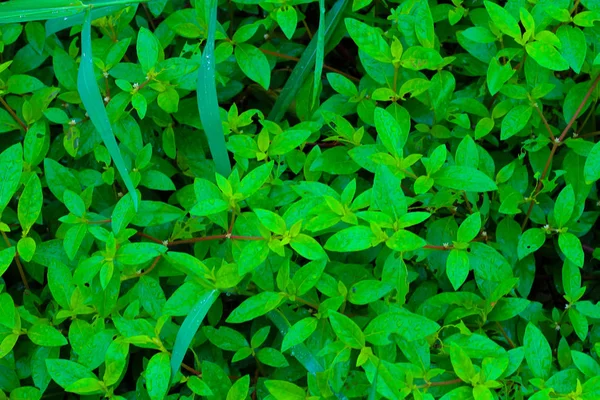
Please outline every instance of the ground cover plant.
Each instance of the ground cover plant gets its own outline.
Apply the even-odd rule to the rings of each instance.
[[[234,0],[230,1],[14,0],[0,6],[0,399],[82,398],[91,399],[404,399],[427,400],[600,399],[600,321],[598,260],[600,144],[596,143],[600,69],[600,0],[392,0]]]

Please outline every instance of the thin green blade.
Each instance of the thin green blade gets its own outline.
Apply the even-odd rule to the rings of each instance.
[[[324,0],[319,0],[319,7],[320,13],[319,26],[317,34],[317,43],[315,67],[313,85],[313,94],[311,108],[314,110],[318,100],[319,94],[319,85],[321,81],[321,76],[323,68],[324,60],[325,34],[325,5]]]
[[[77,83],[79,93],[83,104],[94,126],[99,133],[107,149],[129,192],[132,196],[134,207],[137,212],[138,204],[138,197],[136,193],[135,187],[132,182],[114,135],[111,125],[109,121],[93,70],[91,32],[91,14],[88,9],[83,27],[82,34],[82,54]]]
[[[48,19],[45,24],[46,36],[49,36],[64,29],[68,29],[74,26],[83,24],[84,22],[86,11],[76,13],[72,13],[68,15],[57,17],[57,14],[52,14],[51,19]],[[91,11],[92,16],[92,20],[98,19],[115,13],[129,6],[137,7],[139,0],[135,1],[127,0],[117,0],[109,2],[112,4],[103,4],[100,8],[96,3]]]
[[[296,96],[303,83],[310,73],[314,62],[317,56],[318,39],[318,35],[312,39],[292,72],[273,107],[268,117],[269,120],[277,122],[282,119],[286,111]],[[338,0],[325,17],[324,48],[330,39],[337,26],[342,19],[344,11],[349,3],[349,0]]]
[[[87,7],[79,1],[65,0],[42,0],[38,1],[32,0],[21,0],[17,1],[13,0],[5,3],[0,3],[0,23],[17,23],[40,20],[51,18],[66,17],[82,11]]]
[[[226,147],[225,140],[219,113],[219,109],[216,89],[215,62],[214,51],[216,27],[217,27],[217,5],[215,1],[211,0],[205,0],[206,6],[210,11],[208,29],[208,36],[202,56],[201,67],[199,68],[197,86],[197,98],[198,106],[201,122],[206,134],[210,150],[218,173],[227,177],[231,171],[231,166],[228,153]]]
[[[180,366],[192,340],[199,328],[208,311],[219,296],[219,291],[215,290],[209,290],[202,295],[186,317],[179,330],[176,337],[171,358],[171,366],[172,376],[174,377]]]

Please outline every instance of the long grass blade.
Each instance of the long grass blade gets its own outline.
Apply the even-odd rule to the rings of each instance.
[[[318,34],[311,41],[292,72],[273,107],[267,119],[277,122],[284,117],[286,111],[296,96],[299,90],[311,71],[317,55]],[[325,20],[324,41],[323,41],[325,48],[337,26],[343,18],[344,11],[349,3],[349,0],[337,0],[331,9],[327,14]]]
[[[210,290],[202,294],[183,322],[177,334],[175,341],[171,358],[171,376],[174,377],[180,366],[193,338],[196,334],[202,322],[210,308],[219,296],[219,291],[215,290]]]
[[[78,75],[77,87],[83,104],[89,116],[91,121],[100,135],[114,163],[124,182],[127,189],[132,196],[135,210],[137,211],[138,205],[138,197],[122,156],[106,112],[100,91],[98,87],[93,68],[91,34],[91,14],[88,9],[83,26],[82,33],[82,55]]]
[[[13,0],[4,3],[0,3],[0,24],[7,23],[15,23],[53,19],[61,19],[68,18],[76,14],[81,13],[81,19],[79,23],[83,23],[83,15],[92,3],[94,8],[99,10],[108,6],[124,6],[128,4],[139,2],[141,0],[96,0],[87,4],[81,1],[67,0]],[[93,15],[94,19],[99,16]]]
[[[85,17],[85,11],[68,16],[60,17],[57,18],[56,14],[52,14],[52,19],[48,19],[45,24],[46,36],[49,36],[62,30],[68,29],[74,26],[83,24]],[[99,7],[97,5],[91,10],[92,20],[98,19],[115,13],[129,6],[136,7],[137,9],[138,3],[130,0],[126,2],[122,1],[112,2],[117,4]]]
[[[210,150],[218,173],[227,177],[231,171],[231,166],[229,156],[226,147],[219,111],[216,87],[215,62],[214,52],[215,44],[215,37],[217,25],[217,2],[213,0],[205,0],[205,5],[209,12],[208,37],[203,51],[200,69],[199,67],[197,86],[197,100],[200,117],[204,130],[206,134]]]
[[[321,76],[323,68],[324,60],[325,32],[324,25],[325,27],[325,5],[324,0],[319,0],[319,8],[320,12],[319,21],[319,26],[317,34],[317,42],[315,66],[313,85],[313,92],[311,108],[314,110],[319,96],[319,85],[321,82]]]

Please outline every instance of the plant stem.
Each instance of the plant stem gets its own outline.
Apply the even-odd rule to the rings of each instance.
[[[19,273],[21,277],[23,283],[27,291],[31,291],[27,280],[25,275],[23,267],[19,259],[19,255],[16,251],[14,259],[17,265]],[[9,240],[5,232],[2,231],[1,233],[6,244],[8,248],[12,247],[12,245]]]
[[[451,385],[459,383],[463,381],[459,378],[453,380],[434,382],[430,382],[426,384],[417,386],[417,388],[426,388],[434,386],[442,386]]]
[[[562,132],[558,139],[553,141],[553,146],[544,168],[541,176],[531,197],[529,207],[521,227],[524,231],[532,211],[534,205],[535,199],[541,190],[543,185],[543,181],[546,177],[549,171],[554,156],[559,146],[563,141],[591,95],[600,81],[600,74],[595,79],[585,95],[582,101],[579,105],[574,114]]]
[[[4,99],[3,97],[0,97],[0,102],[18,124],[23,128],[26,133],[28,129],[28,128],[26,124],[18,117],[14,111],[8,104]]]
[[[512,349],[517,348],[516,347],[514,343],[508,336],[506,332],[500,323],[501,322],[496,321],[496,324],[501,333]]]
[[[296,57],[287,55],[285,54],[272,51],[266,49],[260,48],[259,50],[265,54],[292,61],[298,62],[300,59]],[[327,65],[323,65],[323,68],[347,77],[347,78],[356,82],[360,82],[360,79],[334,68]]]
[[[549,125],[546,118],[545,117],[540,109],[536,105],[535,109],[542,120],[549,134],[550,139],[555,142],[555,138],[550,126]]]

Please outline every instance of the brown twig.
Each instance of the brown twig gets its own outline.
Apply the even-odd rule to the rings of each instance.
[[[508,336],[506,332],[500,323],[501,322],[496,321],[496,324],[501,333],[512,349],[516,348],[515,344],[514,343]]]
[[[20,261],[18,251],[15,254],[15,255],[14,259],[17,265],[19,273],[21,277],[23,283],[27,291],[31,291],[27,280],[25,275],[23,267]],[[9,240],[5,232],[2,231],[1,233],[6,244],[8,248],[12,247],[12,245]]]
[[[265,240],[265,238],[258,236],[244,236],[225,234],[215,235],[194,238],[169,242],[168,242],[167,246],[175,246],[185,244],[192,244],[198,242],[216,240],[226,239],[237,240],[245,240],[252,241]]]
[[[553,141],[553,146],[544,168],[542,174],[530,199],[530,204],[521,228],[524,230],[531,214],[535,201],[535,199],[541,190],[543,185],[543,180],[548,174],[554,156],[559,146],[563,141],[591,95],[600,81],[600,74],[595,79],[585,95],[582,101],[579,105],[574,114],[558,138]]]
[[[149,274],[156,266],[160,260],[162,256],[160,255],[156,257],[155,258],[149,268],[140,273],[136,274],[137,277],[140,277]]]
[[[163,244],[163,241],[150,235],[138,231],[137,234],[137,235],[145,238],[151,241],[156,243]]]
[[[152,31],[156,31],[156,26],[152,16],[149,11],[146,4],[142,2],[142,6],[146,15],[147,18],[152,29]]]
[[[313,36],[313,35],[308,26],[306,22],[306,19],[303,19],[302,22],[307,32],[309,39],[312,40]]]
[[[463,381],[459,378],[453,380],[434,382],[430,382],[426,384],[417,386],[417,388],[426,388],[434,386],[442,386],[451,385],[459,383]]]
[[[3,97],[0,97],[0,102],[18,124],[23,128],[25,132],[27,132],[28,128],[26,124],[22,121],[4,99]]]
[[[547,121],[547,120],[540,109],[537,105],[533,107],[535,109],[542,120],[549,134],[551,140],[554,141],[555,139],[554,135]]]
[[[272,51],[266,49],[260,48],[260,51],[265,54],[292,61],[298,62],[300,59],[296,57],[287,55],[285,54]],[[323,68],[333,72],[337,73],[346,77],[351,80],[356,82],[360,82],[360,79],[346,73],[335,68],[331,67],[327,65],[323,65]]]

